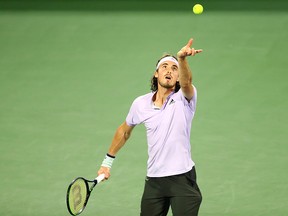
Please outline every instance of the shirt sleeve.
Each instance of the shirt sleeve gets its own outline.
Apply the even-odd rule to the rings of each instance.
[[[192,98],[189,102],[190,105],[191,103],[191,108],[195,111],[196,110],[197,98],[197,90],[195,86],[193,85],[192,85],[194,90],[194,94]]]
[[[127,125],[132,126],[134,126],[140,123],[138,112],[138,106],[137,99],[135,99],[132,104],[128,113],[127,118],[126,116],[126,121]]]
[[[178,91],[181,91],[181,99],[184,103],[186,105],[190,108],[192,112],[195,112],[196,108],[197,100],[197,90],[195,86],[193,85],[192,84],[194,91],[194,93],[192,99],[189,101],[187,100],[183,94],[182,90],[181,89]]]

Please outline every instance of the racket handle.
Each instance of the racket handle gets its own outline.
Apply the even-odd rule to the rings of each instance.
[[[98,182],[96,183],[100,183],[105,177],[105,174],[101,174],[94,180]]]

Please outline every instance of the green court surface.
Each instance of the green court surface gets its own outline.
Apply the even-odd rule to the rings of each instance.
[[[288,120],[287,83],[288,17],[286,3],[279,1],[280,7],[267,10],[269,4],[262,5],[262,9],[257,11],[257,6],[246,8],[231,4],[226,9],[216,8],[209,10],[209,0],[203,3],[205,10],[203,14],[197,16],[192,13],[193,2],[185,1],[185,8],[181,7],[181,2],[169,1],[170,7],[158,1],[156,11],[151,0],[145,9],[127,7],[109,9],[109,0],[104,10],[65,8],[63,0],[60,8],[44,5],[33,8],[16,7],[6,1],[1,1],[0,20],[0,181],[0,215],[11,216],[28,216],[68,215],[65,201],[68,184],[77,176],[94,179],[116,129],[124,120],[134,98],[149,91],[149,84],[157,59],[165,52],[175,53],[186,44],[190,37],[194,38],[194,47],[204,49],[203,53],[189,59],[198,93],[198,105],[193,124],[191,137],[193,157],[197,167],[198,181],[203,194],[203,201],[199,216],[288,216],[288,176],[287,169],[288,159],[287,126]],[[147,152],[145,126],[137,126],[127,144],[119,153],[113,166],[111,179],[97,186],[91,196],[87,207],[82,215],[138,216],[146,169]],[[177,9],[173,10],[173,4],[177,5]]]

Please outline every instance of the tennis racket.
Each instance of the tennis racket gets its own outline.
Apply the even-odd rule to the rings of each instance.
[[[78,177],[71,182],[68,188],[66,197],[67,207],[70,214],[75,216],[78,215],[83,212],[83,211],[86,206],[91,193],[95,186],[99,183],[105,178],[105,174],[102,174],[93,180],[88,180],[82,177]],[[89,188],[89,183],[93,183],[91,185]]]

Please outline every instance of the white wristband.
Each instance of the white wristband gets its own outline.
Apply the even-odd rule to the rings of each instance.
[[[107,167],[111,168],[114,160],[116,158],[108,154],[107,153],[103,161],[101,166],[106,167]]]

